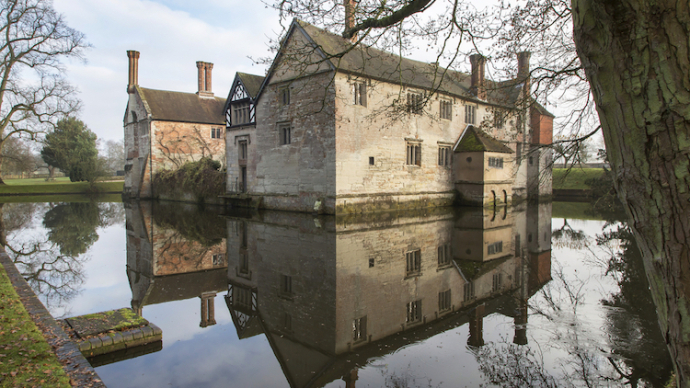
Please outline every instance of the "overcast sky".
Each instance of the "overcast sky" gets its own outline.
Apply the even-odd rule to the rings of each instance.
[[[123,138],[123,117],[127,99],[126,91],[128,72],[127,50],[137,50],[141,53],[139,65],[139,85],[150,88],[189,92],[197,92],[197,74],[196,61],[213,62],[213,91],[216,96],[226,97],[236,71],[264,75],[266,66],[255,65],[249,57],[257,58],[272,56],[268,48],[269,40],[278,36],[280,29],[277,12],[266,8],[259,0],[210,0],[198,1],[174,0],[54,0],[54,9],[65,16],[69,26],[82,32],[93,47],[86,52],[86,63],[69,62],[67,76],[70,82],[79,89],[83,106],[80,117],[99,138],[105,140],[118,140]]]

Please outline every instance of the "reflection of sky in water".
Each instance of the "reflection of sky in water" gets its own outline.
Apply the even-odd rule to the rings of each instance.
[[[143,306],[143,316],[163,329],[163,347],[161,351],[97,368],[98,372],[109,388],[128,387],[287,387],[288,383],[278,360],[264,334],[239,340],[224,299],[221,291],[215,298],[215,325],[204,328],[200,327],[200,298]],[[582,385],[574,370],[582,369],[594,374],[596,384],[605,383],[604,378],[618,376],[606,361],[608,356],[615,358],[606,330],[609,308],[600,301],[619,291],[615,278],[606,275],[609,250],[597,246],[594,236],[602,231],[603,221],[567,220],[572,229],[584,231],[588,237],[576,247],[554,242],[551,265],[553,279],[531,298],[527,330],[528,348],[532,353],[533,368],[546,371],[560,383]],[[357,387],[394,386],[401,382],[414,386],[473,387],[488,383],[479,367],[483,360],[468,347],[469,325],[465,324],[399,348],[384,356],[371,359],[358,372]],[[78,294],[63,308],[55,308],[51,311],[55,316],[78,315],[130,306],[132,295],[126,273],[126,235],[123,222],[96,230],[99,237],[86,254],[87,260],[83,263],[84,282]],[[485,350],[505,354],[513,345],[515,326],[513,318],[493,313],[483,319]],[[34,218],[33,227],[22,231],[23,237],[44,234],[40,215]],[[551,226],[555,230],[563,226],[563,219],[554,218]],[[345,381],[337,380],[326,385],[330,387],[345,387]],[[612,385],[622,385],[623,381],[613,380]]]
[[[278,362],[264,336],[257,336],[239,341],[225,304],[223,296],[219,294],[215,299],[217,324],[206,328],[199,328],[200,303],[198,298],[144,307],[144,317],[157,324],[163,331],[163,349],[159,352],[97,368],[97,371],[108,387],[226,387],[230,386],[245,387],[284,387],[288,385]]]
[[[126,250],[126,237],[123,226],[121,224],[97,229],[99,238],[88,251],[89,258],[84,264],[85,279],[81,292],[69,302],[70,308],[70,315],[74,316],[126,307],[130,307],[131,293],[125,268]],[[53,316],[60,316],[59,312],[55,311]]]

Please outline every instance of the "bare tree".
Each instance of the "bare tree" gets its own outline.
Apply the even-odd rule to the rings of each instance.
[[[87,45],[83,34],[69,27],[61,15],[55,12],[49,0],[0,0],[0,54],[2,61],[0,68],[0,153],[7,140],[22,133],[33,139],[40,133],[53,126],[59,118],[74,112],[79,108],[79,100],[74,97],[74,88],[67,83],[63,76],[64,70],[61,60],[68,58],[81,58],[83,50]],[[2,160],[0,160],[0,171],[2,168]]]
[[[124,170],[125,161],[124,148],[124,140],[107,140],[105,143],[104,155],[103,156],[106,162],[107,168],[110,172],[114,173],[118,171]]]
[[[16,137],[12,137],[7,139],[0,155],[0,162],[3,166],[3,172],[6,173],[15,174],[30,173],[36,170],[36,160],[37,156],[26,142]]]

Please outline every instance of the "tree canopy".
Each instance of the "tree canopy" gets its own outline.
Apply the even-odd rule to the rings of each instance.
[[[96,146],[97,136],[80,120],[72,117],[59,120],[55,129],[46,135],[41,155],[43,159],[48,165],[56,167],[68,174],[71,181],[90,181],[95,178],[94,174],[99,174],[98,167],[101,163],[98,157],[98,150]]]

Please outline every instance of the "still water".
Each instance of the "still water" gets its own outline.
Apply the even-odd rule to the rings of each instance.
[[[90,360],[108,387],[486,387],[627,386],[664,387],[673,369],[660,333],[638,250],[624,222],[593,215],[581,204],[548,203],[505,209],[446,209],[407,214],[341,218],[277,212],[231,213],[178,204],[98,202],[4,204],[2,208],[9,254],[54,317],[67,317],[131,306],[163,331],[163,342]]]

